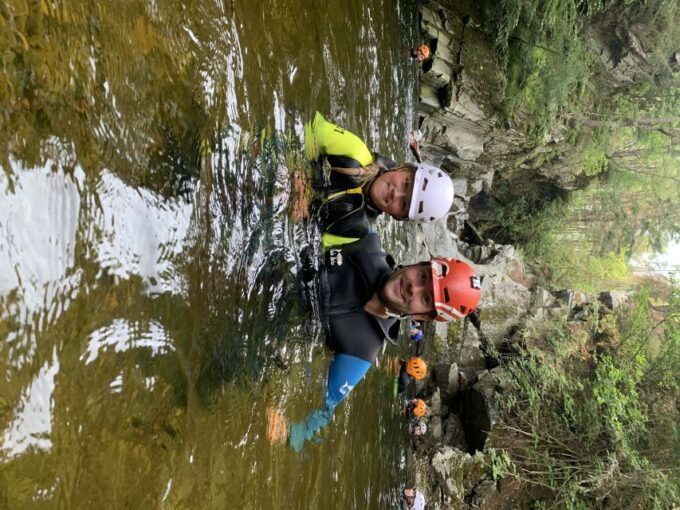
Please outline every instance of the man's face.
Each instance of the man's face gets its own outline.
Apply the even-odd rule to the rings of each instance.
[[[383,304],[387,306],[390,311],[401,314],[407,314],[422,320],[431,320],[434,309],[432,278],[430,263],[402,267],[391,274],[385,283],[380,294]]]

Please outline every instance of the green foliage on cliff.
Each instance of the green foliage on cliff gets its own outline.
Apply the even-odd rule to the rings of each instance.
[[[539,508],[566,508],[581,509],[604,508],[672,508],[680,499],[680,433],[677,426],[680,416],[680,376],[677,369],[680,363],[680,288],[676,286],[660,305],[653,306],[649,291],[643,290],[638,293],[633,306],[619,315],[593,313],[590,322],[543,324],[540,329],[526,332],[527,352],[508,366],[510,382],[504,398],[506,405],[503,422],[495,443],[501,446],[502,461],[495,462],[496,475],[511,477],[524,484]]]
[[[506,67],[504,109],[508,118],[538,139],[564,114],[572,115],[583,111],[600,113],[603,106],[609,106],[613,89],[611,81],[606,75],[592,42],[598,31],[608,34],[620,29],[622,19],[634,27],[636,41],[629,43],[642,47],[645,54],[645,67],[637,71],[645,77],[630,77],[633,83],[657,83],[672,79],[673,71],[668,58],[678,47],[680,32],[676,27],[679,13],[677,3],[672,0],[658,0],[642,3],[631,0],[530,0],[519,2],[512,0],[502,0],[487,9],[490,31]],[[613,60],[620,57],[612,54]]]

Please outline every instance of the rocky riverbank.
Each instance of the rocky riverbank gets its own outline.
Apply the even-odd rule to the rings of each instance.
[[[538,148],[516,129],[498,124],[496,98],[501,92],[495,55],[479,25],[477,7],[443,1],[427,1],[421,6],[420,33],[434,55],[421,67],[417,127],[423,135],[420,142],[423,158],[446,169],[454,179],[455,195],[454,209],[447,219],[423,226],[418,242],[418,259],[436,255],[460,258],[474,264],[483,280],[479,328],[467,321],[451,325],[437,323],[429,333],[428,361],[433,368],[428,379],[416,389],[429,400],[428,436],[414,440],[409,466],[414,483],[427,497],[430,509],[509,508],[522,496],[510,480],[494,480],[488,435],[499,421],[506,378],[504,362],[519,353],[522,341],[519,332],[548,318],[566,320],[576,329],[593,310],[612,310],[625,303],[625,294],[608,292],[597,295],[566,289],[554,293],[540,287],[513,246],[498,244],[480,234],[473,225],[487,221],[490,202],[507,203],[523,192],[551,198],[584,186],[588,181],[569,165],[560,165],[545,156],[562,143],[560,132],[546,138]]]

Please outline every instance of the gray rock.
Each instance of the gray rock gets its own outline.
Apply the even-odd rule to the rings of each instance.
[[[436,89],[430,85],[423,83],[420,87],[419,99],[421,106],[425,106],[435,110],[439,108],[440,106],[439,98]]]
[[[446,86],[451,80],[453,69],[451,64],[442,59],[437,56],[435,56],[424,65],[424,72],[421,76],[422,83],[429,85],[436,90]],[[438,92],[439,105],[441,106],[441,93]]]
[[[461,178],[453,178],[452,181],[454,190],[454,194],[462,197],[467,196],[468,183],[467,179]]]
[[[457,450],[450,446],[444,445],[433,456],[431,465],[434,471],[443,479],[447,479],[452,472],[457,468],[458,464],[465,460],[466,457],[472,457],[468,454]]]
[[[458,416],[454,414],[447,417],[443,423],[443,434],[442,443],[452,446],[463,451],[467,450],[467,444],[465,440],[465,434],[462,421]]]
[[[489,171],[482,173],[480,177],[483,183],[483,190],[488,192],[492,189],[493,180],[495,176],[495,171],[493,170],[489,170]]]
[[[570,289],[562,289],[553,293],[553,296],[560,302],[559,305],[563,305],[572,308],[575,306],[590,302],[591,298],[587,293]]]
[[[445,129],[435,138],[434,143],[448,148],[456,154],[460,158],[463,160],[475,161],[483,152],[484,148],[484,142],[482,137],[478,134],[474,132],[466,130],[461,125],[461,129],[457,129],[450,127]]]
[[[424,260],[431,256],[454,257],[464,257],[459,251],[456,243],[457,239],[456,235],[449,231],[446,225],[446,219],[440,219],[420,226],[420,233],[422,233],[422,240],[427,248],[427,252],[425,257],[417,260]]]
[[[612,310],[614,310],[625,304],[628,298],[627,294],[625,292],[617,291],[607,291],[599,293],[598,299],[604,306]]]
[[[497,496],[497,483],[490,479],[484,479],[474,487],[471,493],[468,497],[470,508],[475,509],[483,508],[485,504],[493,498]]]
[[[471,182],[469,188],[469,192],[471,197],[476,195],[481,192],[484,188],[484,180],[480,179],[476,179]]]
[[[458,365],[455,363],[447,364],[449,363],[443,363],[435,365],[434,372],[435,382],[440,389],[450,395],[457,393],[459,388],[458,375],[459,374]]]
[[[440,389],[436,388],[433,393],[429,400],[428,405],[430,411],[432,415],[438,416],[442,414],[441,396]]]
[[[483,456],[479,455],[472,456],[448,445],[443,445],[433,455],[431,464],[433,473],[442,491],[441,496],[442,508],[467,508],[465,498],[486,476],[487,469]]]
[[[539,308],[550,307],[555,303],[555,298],[549,291],[542,287],[537,286],[534,291],[534,307],[538,309]]]
[[[465,200],[459,196],[454,196],[454,199],[453,204],[451,208],[451,211],[455,213],[459,212],[464,211],[466,210],[467,204]]]
[[[438,440],[442,439],[442,422],[440,416],[432,416],[429,421],[428,429],[432,438]]]
[[[482,108],[469,95],[464,92],[458,94],[457,100],[450,105],[452,112],[457,116],[470,121],[477,122],[484,120],[486,116]]]
[[[458,365],[467,369],[471,368],[480,369],[484,369],[486,366],[486,361],[483,353],[481,350],[481,344],[477,338],[473,340],[466,340],[460,349],[460,352],[458,358]]]

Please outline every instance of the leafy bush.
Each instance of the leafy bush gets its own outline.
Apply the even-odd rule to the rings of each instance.
[[[590,335],[590,345],[579,350],[563,348],[573,341],[575,323],[555,323],[525,333],[530,346],[524,357],[509,364],[510,383],[505,400],[504,421],[494,443],[502,449],[496,451],[493,464],[496,476],[509,476],[526,485],[541,507],[550,501],[550,508],[588,509],[597,508],[671,508],[680,498],[680,434],[677,429],[680,412],[680,290],[676,287],[661,314],[650,305],[649,294],[643,290],[636,297],[632,308],[618,316],[593,314],[590,323],[579,323]]]
[[[508,117],[515,118],[519,111],[525,112],[530,120],[526,130],[538,138],[548,130],[561,110],[577,111],[595,63],[580,37],[580,30],[585,20],[594,13],[600,11],[612,2],[606,0],[594,2],[574,0],[532,0],[520,2],[512,0],[503,0],[495,5],[491,16],[496,45],[505,61],[506,71],[505,108]]]

